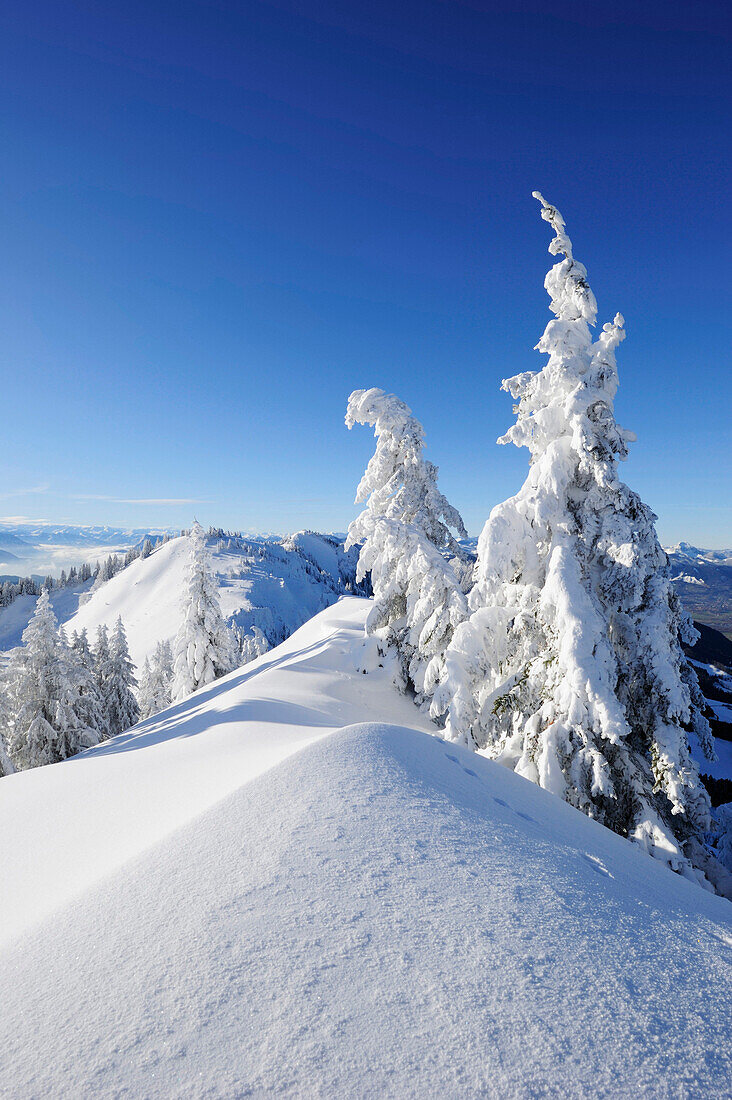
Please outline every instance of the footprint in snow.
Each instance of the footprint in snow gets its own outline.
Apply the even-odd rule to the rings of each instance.
[[[602,862],[602,861],[595,857],[588,854],[583,854],[582,858],[588,863],[593,870],[604,877],[612,878],[614,877],[607,869]]]
[[[473,770],[466,768],[461,769],[467,774],[473,777],[477,777],[476,773]]]
[[[452,762],[457,763],[459,763],[458,758],[450,754],[446,754],[446,758]]]
[[[525,820],[535,824],[535,820],[529,815],[521,811],[514,810],[506,801],[493,795],[493,801],[502,807],[510,809],[520,817]]]

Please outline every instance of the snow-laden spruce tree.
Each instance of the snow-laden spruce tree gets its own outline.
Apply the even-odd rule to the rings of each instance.
[[[618,477],[618,466],[634,436],[617,425],[613,409],[618,379],[614,351],[625,335],[620,314],[592,340],[596,303],[583,265],[575,260],[560,212],[535,193],[555,234],[549,250],[564,257],[549,272],[545,282],[554,315],[537,347],[549,360],[540,372],[525,372],[503,382],[515,401],[516,422],[500,441],[530,449],[530,472],[519,494],[493,509],[480,538],[470,619],[458,628],[445,656],[445,675],[433,702],[433,714],[447,713],[447,735],[508,765],[691,877],[688,856],[708,825],[710,805],[688,745],[692,736],[711,757],[714,748],[695,674],[679,644],[697,636],[672,587],[667,559],[656,537],[653,512]]]
[[[77,659],[59,631],[56,618],[50,603],[48,590],[44,589],[38,599],[34,613],[22,636],[23,645],[12,651],[5,676],[8,692],[9,727],[8,750],[15,769],[26,769],[60,761],[99,742],[99,732],[88,723],[84,706],[80,705],[77,681]]]
[[[95,661],[89,645],[86,629],[82,629],[80,633],[74,632],[71,639],[69,656],[71,676],[73,687],[73,706],[83,725],[96,731],[98,742],[106,739],[109,733],[105,709],[97,682]]]
[[[140,678],[138,697],[140,716],[144,719],[165,709],[171,702],[171,690],[173,678],[173,660],[170,642],[166,640],[158,642],[150,660],[146,656]]]
[[[249,633],[245,634],[242,633],[237,636],[237,641],[239,652],[239,665],[248,664],[271,649],[270,643],[261,629],[254,624]]]
[[[237,664],[234,638],[222,616],[216,581],[210,569],[205,534],[200,524],[195,522],[190,532],[191,554],[187,580],[187,590],[184,599],[184,617],[175,639],[174,650],[174,674],[172,696],[174,700],[179,700],[234,669]]]
[[[104,734],[103,739],[107,739],[110,735],[107,700],[109,693],[108,685],[112,674],[111,655],[108,630],[105,624],[100,624],[97,628],[94,646],[92,653],[94,674],[98,692],[101,702],[104,719]]]
[[[154,713],[150,702],[151,694],[151,669],[149,657],[146,655],[138,677],[138,688],[137,697],[141,720],[145,719]]]
[[[109,674],[106,680],[105,689],[104,704],[109,731],[109,735],[113,736],[128,729],[139,721],[140,711],[133,689],[137,686],[133,663],[130,657],[126,635],[122,620],[119,616],[110,640],[109,651]]]
[[[4,676],[0,675],[0,777],[6,776],[15,772],[10,756],[7,743],[9,733],[8,729],[10,717],[6,685]]]
[[[376,636],[384,649],[391,646],[398,656],[395,681],[402,690],[413,688],[420,702],[430,695],[440,671],[442,656],[455,628],[468,614],[462,583],[467,572],[466,557],[451,532],[450,527],[463,537],[467,534],[461,516],[437,488],[437,467],[423,457],[424,430],[407,405],[396,396],[374,388],[351,393],[345,420],[349,429],[358,423],[373,426],[377,444],[357,491],[356,502],[367,505],[349,527],[346,548],[360,544],[357,583],[370,571],[375,601],[366,624],[367,634]]]

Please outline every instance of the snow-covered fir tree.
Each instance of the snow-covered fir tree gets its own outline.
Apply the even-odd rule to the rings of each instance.
[[[111,657],[108,628],[103,623],[98,626],[92,655],[93,661],[94,674],[105,717],[105,737],[109,736],[106,701],[108,692],[107,685],[111,676]]]
[[[184,600],[184,617],[175,639],[174,652],[174,675],[172,695],[174,700],[179,700],[234,669],[237,665],[235,642],[232,633],[223,618],[220,607],[217,584],[209,566],[206,536],[200,524],[195,522],[190,533],[191,555],[187,578],[187,588]]]
[[[515,400],[516,422],[500,441],[530,449],[530,472],[519,494],[493,509],[479,540],[476,582],[470,596],[471,618],[459,627],[446,653],[444,677],[433,701],[433,714],[447,713],[447,736],[474,747],[559,796],[689,877],[699,877],[690,864],[709,819],[709,801],[689,749],[689,738],[697,738],[705,755],[713,755],[713,744],[695,674],[679,644],[694,641],[696,634],[671,585],[669,565],[655,533],[653,512],[619,479],[617,466],[634,436],[617,425],[613,412],[617,381],[615,350],[625,334],[620,314],[592,340],[597,307],[583,265],[575,260],[560,212],[535,193],[555,234],[549,250],[564,257],[549,272],[545,282],[554,315],[537,347],[550,358],[541,371],[522,373],[502,383]]]
[[[73,632],[70,643],[71,647],[90,669],[94,669],[94,657],[89,643],[87,629],[82,627],[82,630]]]
[[[92,724],[86,705],[80,701],[78,659],[66,643],[51,606],[48,591],[44,589],[38,599],[34,613],[22,636],[23,645],[12,652],[5,676],[8,691],[9,715],[8,752],[16,769],[26,769],[60,761],[99,742],[99,732]]]
[[[150,704],[151,694],[151,670],[149,657],[147,655],[139,672],[137,697],[141,720],[145,719],[155,712]]]
[[[375,600],[366,625],[366,633],[377,637],[384,650],[391,646],[398,657],[395,680],[400,689],[414,688],[419,702],[429,696],[440,673],[442,657],[456,627],[468,614],[462,585],[466,557],[449,528],[465,538],[466,531],[461,517],[437,488],[437,467],[423,457],[424,430],[407,405],[396,396],[374,388],[352,392],[348,402],[345,425],[364,424],[372,425],[378,443],[357,490],[356,502],[367,505],[349,527],[346,548],[361,545],[356,581],[360,582],[369,571]]]
[[[140,677],[138,696],[141,718],[146,718],[161,711],[170,704],[173,675],[173,662],[170,642],[166,640],[158,643],[151,659],[146,657]]]
[[[8,748],[9,724],[10,717],[5,677],[0,674],[0,777],[6,776],[13,773],[14,769]]]
[[[244,665],[249,663],[270,650],[271,646],[268,640],[261,629],[254,625],[250,632],[245,634],[241,633],[235,635],[239,651],[239,664]]]
[[[121,617],[118,617],[109,645],[110,660],[109,665],[110,672],[106,682],[104,705],[110,737],[128,729],[139,721],[140,713],[137,701],[132,689],[138,685],[134,673],[134,665],[130,658],[126,635]]]
[[[107,719],[97,680],[94,656],[89,645],[86,629],[82,629],[80,633],[74,632],[70,645],[70,657],[74,694],[73,703],[75,711],[84,725],[95,730],[99,741],[106,739],[109,734]]]

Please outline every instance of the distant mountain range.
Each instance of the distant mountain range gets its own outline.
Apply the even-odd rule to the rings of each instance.
[[[671,563],[675,585],[684,605],[696,620],[716,629],[732,639],[732,549],[713,551],[692,546],[682,542],[676,546],[665,548]]]
[[[697,547],[685,542],[681,542],[674,546],[664,548],[669,557],[676,561],[698,564],[714,564],[732,566],[732,549],[711,550]]]
[[[2,523],[0,527],[0,579],[28,576],[44,577],[50,575],[57,577],[63,569],[68,571],[71,566],[79,566],[85,561],[94,562],[116,552],[122,552],[141,543],[148,537],[158,537],[168,533],[179,533],[178,529],[155,526],[148,528],[118,528],[105,525],[83,526],[63,524],[29,523]]]

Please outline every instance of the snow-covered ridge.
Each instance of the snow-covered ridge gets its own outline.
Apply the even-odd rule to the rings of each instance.
[[[732,1007],[732,925],[728,903],[693,886],[556,798],[491,761],[425,734],[418,710],[392,689],[385,673],[356,674],[368,603],[348,598],[321,613],[275,651],[99,748],[63,763],[4,779],[0,815],[5,854],[0,926],[7,938],[0,962],[5,980],[0,1028],[4,1090],[13,1098],[129,1095],[153,1097],[227,1095],[423,1097],[427,1095],[518,1097],[560,1090],[567,1097],[634,1095],[716,1097],[732,1073],[728,1031]]]
[[[240,537],[209,538],[208,542],[212,568],[217,577],[223,616],[246,633],[254,626],[262,630],[270,644],[277,644],[313,615],[329,605],[350,589],[358,591],[355,581],[356,551],[346,552],[335,538],[303,531],[280,542]],[[174,638],[182,618],[181,600],[190,550],[187,538],[173,538],[145,559],[138,559],[90,593],[90,585],[51,591],[53,610],[69,635],[85,628],[91,640],[102,623],[111,628],[120,614],[127,632],[132,660],[139,668],[160,641]],[[19,596],[9,607],[0,610],[0,652],[19,644],[36,602],[33,596]]]
[[[355,655],[360,645],[367,600],[347,599],[307,623],[279,647],[121,735],[67,761],[5,777],[0,788],[0,833],[8,847],[3,870],[4,891],[0,892],[0,943],[14,937],[109,872],[263,771],[319,737],[363,717],[363,699],[369,700],[369,713],[374,720],[395,720],[426,731],[435,729],[392,685],[383,669],[366,678],[355,674]],[[55,828],[47,835],[43,826],[48,805],[54,805]],[[38,829],[24,835],[31,821],[38,820]]]

